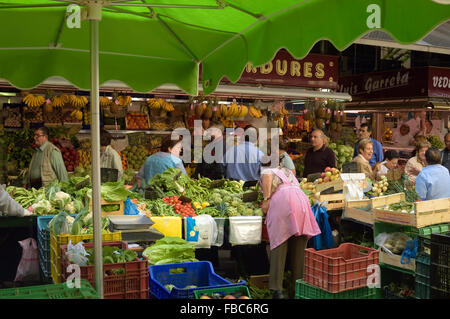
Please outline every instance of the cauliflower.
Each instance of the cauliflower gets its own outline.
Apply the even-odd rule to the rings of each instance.
[[[32,207],[34,214],[39,215],[45,215],[49,213],[53,208],[51,204],[48,200],[43,199],[36,203],[32,205]]]
[[[65,206],[71,201],[71,197],[69,194],[60,191],[56,193],[52,202],[53,205],[59,210],[65,208]]]
[[[65,210],[69,211],[70,214],[74,214],[75,212],[75,210],[74,203],[72,202],[68,203],[67,203],[64,208]]]

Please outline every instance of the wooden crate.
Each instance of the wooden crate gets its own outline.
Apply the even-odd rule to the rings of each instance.
[[[344,209],[345,207],[345,198],[343,193],[339,193],[335,194],[324,194],[319,195],[319,199],[317,199],[321,202],[325,201],[328,202],[326,205],[328,211],[333,210],[337,210]]]
[[[418,228],[438,224],[450,222],[450,198],[443,198],[445,199],[440,199],[416,202],[414,204],[414,213],[406,213],[387,211],[382,208],[373,208],[375,215],[375,219],[384,222],[410,226]]]
[[[109,202],[104,200],[105,199],[101,198],[101,206],[108,205],[118,205],[120,206],[119,210],[110,212],[104,212],[102,209],[102,217],[106,217],[112,215],[124,215],[124,202],[122,201]],[[93,209],[92,200],[91,198],[90,204],[90,208],[91,212]]]
[[[385,252],[381,249],[380,251],[379,258],[379,262],[382,263],[406,270],[410,271],[415,272],[416,267],[414,258],[411,258],[409,263],[407,264],[401,264],[401,256],[399,255],[392,255]]]
[[[369,205],[371,209],[371,199],[361,199],[363,200],[358,200],[346,201],[345,212],[345,213],[344,217],[349,218],[368,224],[373,225],[374,221],[374,215],[371,210],[368,211],[360,209],[361,207],[365,207]]]
[[[375,209],[384,207],[385,205],[389,205],[394,203],[398,203],[405,200],[405,194],[403,193],[399,193],[395,194],[382,196],[371,198],[372,208],[376,208]]]
[[[338,191],[343,190],[344,184],[344,182],[339,178],[335,180],[330,182],[318,184],[316,184],[316,191],[319,192],[333,187],[334,189],[334,191]]]
[[[250,276],[249,281],[252,286],[255,286],[260,289],[268,289],[269,287],[269,274],[265,274],[267,275],[254,275]]]

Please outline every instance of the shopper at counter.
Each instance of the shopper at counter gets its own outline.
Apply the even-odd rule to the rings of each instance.
[[[161,151],[150,156],[146,160],[144,166],[144,177],[145,185],[147,185],[149,180],[156,174],[161,174],[165,171],[170,168],[177,168],[181,170],[183,174],[188,175],[185,169],[182,161],[179,156],[180,156],[182,148],[182,143],[181,139],[172,140],[171,135],[167,135],[163,140],[161,144]]]
[[[61,182],[64,181],[68,181],[68,175],[62,156],[61,152],[56,146],[49,142],[49,129],[43,126],[35,130],[34,135],[35,143],[37,147],[32,157],[28,172],[23,183],[28,187],[33,187],[37,189],[47,186],[55,179]]]
[[[8,193],[3,187],[4,186],[0,185],[0,216],[16,216],[20,217],[32,215],[32,212],[31,212],[24,208],[12,198],[11,197]]]
[[[369,161],[370,165],[373,166],[377,163],[383,161],[383,148],[381,143],[375,139],[371,138],[372,131],[371,127],[368,123],[364,123],[360,125],[359,132],[359,139],[354,148],[354,153],[353,157],[355,157],[359,154],[358,150],[359,142],[364,139],[369,139],[372,141],[373,147],[373,153],[372,157]]]
[[[441,151],[442,157],[442,165],[448,169],[450,173],[450,132],[445,135],[444,140],[446,147]]]
[[[273,294],[273,299],[282,299],[285,297],[282,292],[283,288],[283,278],[285,267],[286,258],[289,250],[290,269],[292,273],[291,280],[292,281],[290,294],[294,295],[296,280],[303,278],[304,268],[305,251],[308,239],[321,233],[320,229],[312,212],[310,204],[308,199],[299,186],[298,181],[289,169],[283,168],[266,168],[262,171],[260,182],[264,198],[262,202],[261,207],[266,217],[266,221],[270,245],[270,264],[269,287]]]
[[[111,142],[112,138],[110,133],[103,128],[100,132],[100,167],[103,168],[116,169],[118,172],[117,177],[117,181],[121,180],[123,174],[123,170],[122,161],[120,156],[116,150],[111,146]]]
[[[406,164],[405,169],[405,173],[408,177],[409,181],[414,184],[416,182],[416,178],[419,174],[422,169],[427,165],[426,162],[425,154],[426,152],[431,146],[429,142],[418,142],[416,145],[416,155],[409,159]]]
[[[252,126],[248,126],[244,130],[245,134],[243,142],[227,150],[224,157],[226,172],[226,177],[229,179],[247,181],[255,181],[259,180],[261,168],[261,160],[264,154],[261,150],[254,145],[258,139],[258,130]]]
[[[303,177],[307,178],[306,177],[310,174],[316,173],[320,173],[324,171],[326,167],[335,168],[337,167],[337,163],[335,153],[331,149],[327,147],[328,137],[324,134],[322,130],[316,129],[311,134],[311,141],[312,147],[308,149],[308,150],[305,156],[304,165]]]
[[[450,173],[445,167],[441,165],[441,154],[439,150],[434,148],[429,148],[425,154],[426,162],[429,164],[421,170],[416,180],[415,190],[422,200],[430,200],[444,198],[450,198]]]
[[[400,148],[405,148],[412,147],[413,143],[414,143],[413,136],[410,131],[411,131],[409,125],[405,124],[402,124],[399,129],[395,130],[393,134],[393,140],[396,146]]]
[[[369,161],[372,157],[373,153],[373,142],[369,139],[364,139],[359,142],[358,149],[359,155],[352,160],[357,163],[358,173],[365,173],[366,177],[372,180],[376,180],[377,174],[381,167],[381,163],[376,163],[372,169],[371,165],[370,165]]]
[[[198,176],[205,177],[215,180],[221,179],[225,177],[226,173],[225,168],[223,161],[223,155],[226,151],[226,140],[223,134],[224,128],[223,124],[219,123],[213,123],[209,128],[207,132],[210,133],[211,138],[211,142],[208,143],[207,146],[206,154],[210,155],[212,158],[208,159],[203,156],[201,161],[203,162],[197,163],[195,172],[192,177],[194,178],[198,178]],[[220,151],[220,154],[215,153]]]
[[[285,140],[281,137],[280,136],[279,143],[279,158],[280,168],[286,168],[290,170],[294,175],[295,177],[296,173],[296,170],[293,161],[287,152],[287,144]]]
[[[380,169],[377,173],[378,180],[379,178],[380,180],[381,176],[386,176],[390,170],[397,168],[398,164],[399,156],[398,152],[394,150],[389,150],[387,151],[386,151],[384,156],[385,160],[380,164]]]

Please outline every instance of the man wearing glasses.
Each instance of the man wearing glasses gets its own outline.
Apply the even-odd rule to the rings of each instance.
[[[60,150],[54,145],[48,141],[49,130],[45,127],[39,127],[34,133],[34,139],[37,147],[35,152],[32,157],[28,172],[26,176],[25,183],[28,187],[33,187],[37,189],[44,187],[51,183],[54,179],[58,179],[60,181],[68,181],[68,175]]]

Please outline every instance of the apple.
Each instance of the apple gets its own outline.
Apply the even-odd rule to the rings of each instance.
[[[202,299],[212,299],[207,295],[203,295],[199,298]]]
[[[328,176],[326,176],[323,181],[325,182],[325,183],[330,181],[330,177]]]
[[[307,181],[307,178],[303,178],[302,181],[304,183],[308,182]]]
[[[318,181],[319,184],[323,182],[323,179],[321,178],[319,178]]]
[[[326,177],[331,177],[332,176],[332,172],[331,171],[327,171],[325,174]]]
[[[237,299],[249,299],[249,297],[247,296],[242,296]]]
[[[325,177],[325,173],[323,171],[321,174],[322,179],[323,178]]]
[[[326,167],[325,170],[325,172],[331,171],[331,168],[330,167]]]
[[[227,295],[222,299],[235,299],[237,298],[232,295]]]

